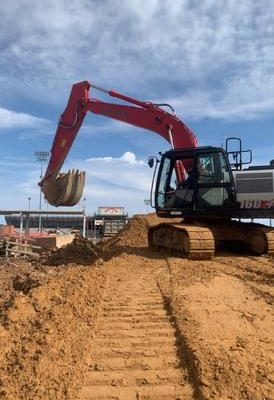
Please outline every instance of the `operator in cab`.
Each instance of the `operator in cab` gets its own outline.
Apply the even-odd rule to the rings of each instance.
[[[188,176],[185,181],[179,182],[176,189],[173,193],[171,197],[167,198],[166,207],[171,208],[187,208],[192,206],[193,198],[195,189],[199,180],[200,183],[205,173],[205,170],[201,162],[198,159],[197,170],[194,166],[194,163],[189,164],[187,171]]]

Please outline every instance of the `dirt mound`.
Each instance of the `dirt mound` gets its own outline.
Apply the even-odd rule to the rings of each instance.
[[[102,244],[102,249],[106,250],[112,247],[117,247],[117,246],[126,248],[129,247],[148,247],[148,229],[152,226],[156,225],[164,221],[167,222],[178,222],[182,219],[173,219],[165,218],[164,220],[160,218],[154,213],[151,214],[144,214],[136,215],[131,218],[126,226],[114,237]]]
[[[85,239],[77,235],[71,243],[58,249],[49,252],[40,257],[40,261],[42,264],[56,266],[72,263],[76,264],[85,265],[89,265],[93,263],[98,257],[98,250],[92,242]]]
[[[78,236],[69,244],[59,249],[54,250],[42,255],[39,261],[44,265],[58,266],[72,263],[80,265],[88,265],[94,262],[96,259],[101,258],[106,260],[124,251],[127,251],[131,248],[143,248],[148,246],[148,242],[147,235],[149,227],[157,224],[163,221],[155,214],[148,214],[146,215],[136,215],[130,219],[127,225],[116,235],[112,238],[95,245],[90,241],[82,237]],[[174,219],[169,220],[174,222]]]
[[[22,259],[5,259],[0,257],[0,320],[1,318],[1,307],[2,305],[10,302],[10,299],[15,297],[19,292],[26,294],[32,289],[46,283],[48,271],[47,267]]]
[[[125,246],[132,246],[136,247],[143,246],[147,246],[147,231],[149,227],[149,224],[146,217],[142,215],[137,215],[130,219],[128,223],[115,237],[110,239],[101,245],[105,249],[106,249],[116,245],[127,247]]]
[[[105,279],[104,273],[100,267],[94,266],[90,268],[72,265],[64,268],[56,268],[27,264],[21,260],[8,264],[0,261],[0,289],[5,288],[5,293],[0,292],[0,398],[5,400],[22,399],[48,400],[53,399],[74,399],[76,387],[83,378],[83,372],[86,367],[85,358],[92,339],[91,333],[94,329],[96,317]],[[29,272],[24,271],[27,267]]]

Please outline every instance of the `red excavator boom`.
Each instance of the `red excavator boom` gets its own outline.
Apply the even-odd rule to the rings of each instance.
[[[140,101],[112,90],[107,90],[92,84],[87,81],[84,81],[73,85],[66,109],[62,114],[59,120],[57,129],[51,151],[51,157],[45,175],[39,184],[47,200],[51,205],[58,206],[74,206],[80,199],[83,191],[85,179],[85,172],[81,172],[72,170],[67,173],[59,173],[61,168],[79,130],[88,111],[155,132],[160,135],[169,142],[173,148],[190,148],[197,147],[197,139],[193,132],[179,119],[177,118],[172,108],[168,104],[156,104],[146,101]],[[134,105],[116,104],[108,103],[89,97],[90,87],[104,92],[111,96]],[[177,171],[178,179],[181,181],[184,177],[184,169],[183,165],[178,164]],[[162,106],[169,106],[172,110],[172,114],[162,109]]]

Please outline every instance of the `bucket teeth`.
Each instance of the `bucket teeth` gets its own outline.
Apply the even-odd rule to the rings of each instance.
[[[54,206],[73,206],[78,203],[81,198],[83,192],[85,181],[85,171],[73,170],[68,170],[68,173],[60,173],[56,178],[48,179],[42,186],[42,191],[48,203]]]

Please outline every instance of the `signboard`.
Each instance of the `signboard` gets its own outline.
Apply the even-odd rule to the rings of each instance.
[[[98,207],[98,211],[97,215],[112,215],[119,216],[124,215],[124,207]]]

